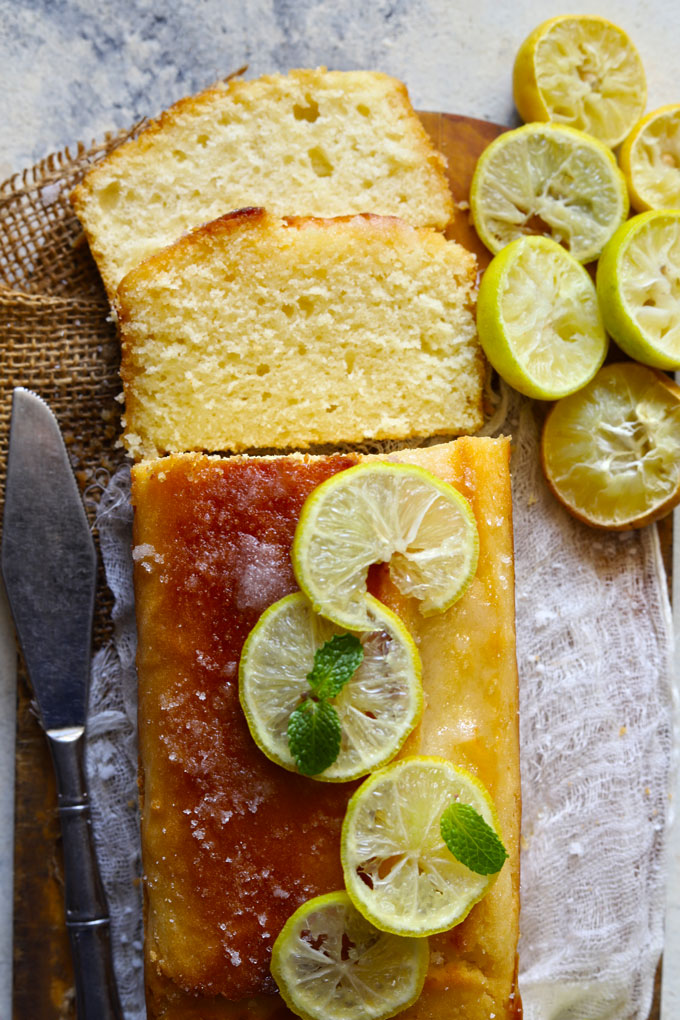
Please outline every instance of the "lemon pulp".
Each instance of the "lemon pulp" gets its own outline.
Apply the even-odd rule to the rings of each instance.
[[[387,1020],[413,1003],[420,995],[427,971],[429,952],[426,939],[402,938],[379,931],[356,910],[345,892],[335,892],[306,901],[290,918],[273,945],[271,970],[283,998],[290,1009],[305,1020]]]
[[[541,448],[543,467],[550,486],[569,511],[586,523],[603,528],[623,529],[641,526],[661,516],[680,500],[680,389],[667,378],[639,364],[627,362],[605,366],[585,389],[558,402],[549,415],[544,426]]]
[[[488,792],[474,776],[443,758],[415,756],[392,763],[366,780],[350,800],[342,831],[341,852],[346,888],[357,909],[378,928],[402,935],[423,936],[446,930],[461,922],[473,907],[487,892],[495,878],[473,872],[453,856],[444,843],[440,828],[441,815],[451,802],[460,801],[473,807],[492,828],[499,831],[494,808]]]

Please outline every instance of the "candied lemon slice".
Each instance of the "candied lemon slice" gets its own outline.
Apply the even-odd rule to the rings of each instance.
[[[595,527],[622,530],[642,526],[662,516],[680,501],[680,389],[664,375],[638,364],[626,362],[606,365],[588,386],[556,404],[547,418],[542,435],[541,452],[545,475],[554,493],[574,516]]]
[[[473,907],[488,891],[496,875],[483,875],[471,870],[453,856],[443,840],[440,824],[443,813],[453,801],[470,805],[497,834],[498,824],[493,803],[487,791],[477,778],[443,758],[415,756],[392,763],[366,780],[350,799],[342,831],[341,852],[346,888],[357,909],[379,929],[402,935],[425,936],[446,930],[461,922]]]
[[[515,238],[530,234],[548,235],[561,244],[580,262],[588,262],[598,257],[603,247],[628,214],[629,203],[625,179],[610,150],[591,136],[564,125],[533,123],[499,135],[484,151],[477,162],[471,186],[470,201],[474,224],[481,240],[494,254]]]
[[[282,997],[290,1009],[304,1020],[387,1020],[415,1002],[423,988],[429,960],[428,940],[400,937],[377,930],[353,906],[346,892],[338,891],[311,899],[299,907],[286,923],[273,946],[271,970]]]
[[[607,351],[608,341],[602,322],[594,284],[586,269],[558,244],[548,238],[532,236],[514,240],[496,255],[484,274],[478,295],[477,322],[480,341],[491,364],[508,383],[525,395],[540,399],[553,400],[575,391],[587,383],[602,365]]]
[[[622,146],[619,155],[619,162],[627,181],[631,203],[637,211],[642,212],[651,209],[680,208],[680,104],[669,104],[654,111],[643,118],[635,125]]]
[[[391,578],[402,593],[421,599],[421,612],[428,613],[446,609],[462,595],[474,575],[477,564],[479,541],[474,515],[466,499],[456,489],[417,466],[375,461],[358,465],[334,475],[316,488],[306,500],[297,526],[292,549],[293,566],[298,583],[319,613],[352,630],[366,630],[372,627],[364,599],[368,567],[375,562],[389,562]]]
[[[359,636],[363,647],[363,661],[332,702],[341,724],[340,751],[334,763],[314,778],[329,781],[347,781],[366,774],[394,757],[419,719],[422,708],[421,665],[417,649],[409,633],[399,618],[371,595],[363,595],[363,606],[370,627]],[[297,766],[288,746],[288,725],[292,713],[311,692],[306,675],[312,670],[315,652],[336,634],[345,633],[344,629],[317,614],[303,593],[298,592],[282,598],[265,611],[245,642],[239,668],[239,695],[253,739],[269,759],[294,772]]]
[[[656,368],[680,369],[680,210],[655,210],[633,217],[616,232],[604,250],[597,269],[597,291],[605,326],[615,341],[630,357]]]
[[[610,21],[595,15],[561,15],[540,24],[527,38],[518,51],[513,72],[513,89],[516,106],[524,121],[556,121],[590,133],[610,147],[615,147],[624,139],[644,110],[646,99],[646,80],[640,56],[625,32]]]

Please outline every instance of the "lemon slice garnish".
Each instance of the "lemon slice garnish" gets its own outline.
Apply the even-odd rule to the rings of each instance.
[[[514,240],[493,258],[483,277],[478,296],[477,321],[480,342],[491,364],[508,383],[526,396],[552,401],[578,389],[591,379],[604,361],[608,344],[599,309],[595,287],[587,270],[557,243],[547,238],[532,236]]]
[[[488,891],[496,876],[478,874],[456,859],[446,845],[440,830],[441,817],[452,801],[468,804],[498,833],[498,826],[493,803],[486,789],[474,776],[443,758],[416,756],[393,763],[366,780],[349,801],[342,832],[341,852],[346,888],[357,909],[379,929],[402,935],[423,936],[447,930],[462,921],[473,907]]]
[[[292,548],[293,566],[298,583],[319,613],[350,629],[363,630],[372,628],[364,599],[368,567],[375,562],[389,562],[391,579],[402,593],[421,600],[421,611],[427,613],[445,610],[464,593],[476,570],[479,541],[475,518],[467,501],[456,489],[417,466],[374,462],[361,464],[330,477],[312,492],[303,506]]]
[[[680,104],[669,104],[650,113],[636,124],[622,146],[619,155],[619,162],[627,181],[632,206],[638,211],[666,208],[680,208]]]
[[[625,32],[610,21],[595,15],[563,15],[545,21],[531,33],[519,49],[513,70],[513,91],[517,108],[524,121],[555,121],[588,132],[610,147],[615,147],[624,139],[644,110],[646,99],[646,80],[640,56]]]
[[[639,364],[627,362],[606,365],[584,389],[558,402],[549,414],[544,427],[541,446],[542,461],[547,480],[554,493],[574,516],[593,526],[618,530],[642,526],[662,516],[680,501],[680,389],[665,376]]]
[[[329,781],[347,781],[366,774],[393,758],[418,720],[422,709],[421,664],[415,644],[400,619],[374,598],[365,594],[362,605],[371,627],[360,635],[364,654],[361,664],[333,701],[333,706],[338,714],[342,732],[340,750],[335,762],[314,778]],[[309,693],[307,675],[312,669],[315,651],[344,629],[315,613],[306,597],[300,592],[282,598],[265,611],[245,641],[239,669],[239,695],[253,739],[269,758],[285,768],[296,771],[295,761],[288,745],[288,726],[291,715]]]
[[[597,277],[597,290],[605,326],[618,345],[632,358],[654,367],[671,370],[680,368],[680,210],[655,210],[633,217],[618,230],[607,245],[598,264]]]
[[[313,898],[299,907],[286,923],[273,946],[271,970],[282,997],[290,1009],[304,1020],[387,1020],[415,1002],[423,988],[429,960],[428,940],[400,937],[377,930],[357,911],[344,890]]]
[[[471,184],[470,201],[475,228],[484,244],[495,253],[516,238],[530,234],[548,235],[561,244],[581,263],[596,259],[606,243],[628,214],[629,202],[625,180],[611,151],[595,138],[567,126],[533,123],[499,135],[480,155]]]

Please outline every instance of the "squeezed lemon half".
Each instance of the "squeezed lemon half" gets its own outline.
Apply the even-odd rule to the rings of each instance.
[[[341,852],[346,888],[357,909],[379,929],[397,934],[421,937],[446,930],[461,922],[489,889],[496,876],[477,874],[456,859],[446,846],[440,830],[441,816],[454,800],[469,805],[498,833],[498,824],[493,803],[487,791],[477,778],[443,758],[415,756],[393,763],[368,778],[350,799],[342,831]]]
[[[595,15],[561,15],[543,22],[527,38],[518,51],[513,72],[513,89],[516,106],[523,120],[560,122],[591,134],[608,146],[615,147],[624,139],[644,110],[646,99],[646,80],[640,56],[626,33],[610,21]]]
[[[369,565],[389,561],[390,577],[402,593],[420,599],[422,613],[441,612],[458,599],[469,585],[477,566],[479,539],[474,515],[466,499],[455,489],[420,467],[376,461],[357,465],[330,477],[311,493],[301,511],[291,553],[296,579],[317,612],[351,630],[373,629],[364,598]]]
[[[558,244],[548,238],[533,236],[516,239],[505,247],[491,262],[482,279],[477,302],[477,323],[480,342],[491,364],[508,383],[523,394],[538,399],[553,400],[579,389],[591,379],[604,361],[608,346],[593,282],[586,269]]]
[[[627,216],[629,203],[625,179],[611,151],[602,143],[585,133],[564,125],[544,123],[531,123],[500,135],[483,151],[477,163],[471,184],[470,201],[474,224],[481,240],[495,254],[513,239],[530,234],[545,235],[560,243],[581,263],[597,258],[608,240]]]
[[[423,988],[429,960],[427,940],[400,937],[377,930],[356,909],[345,892],[340,891],[313,898],[299,907],[286,923],[273,946],[271,970],[282,997],[290,1009],[304,1020],[387,1020],[415,1002]]]
[[[632,206],[639,212],[651,209],[670,208],[680,208],[680,104],[669,104],[649,113],[634,126],[621,148],[619,155],[619,162],[627,181]]]
[[[364,594],[364,609],[371,628],[360,635],[364,653],[362,663],[332,702],[340,720],[342,734],[339,754],[334,763],[314,778],[329,781],[347,781],[366,774],[394,757],[417,722],[422,709],[421,664],[415,644],[400,619],[377,600]],[[315,651],[344,629],[315,613],[306,597],[299,592],[285,597],[267,609],[249,635],[244,646],[239,667],[239,695],[253,739],[266,756],[286,769],[296,771],[296,765],[288,743],[288,726],[291,715],[310,692],[307,676],[313,667]]]
[[[647,365],[668,370],[680,369],[680,210],[654,210],[631,218],[614,235],[604,250],[597,269],[597,290],[605,326],[613,338],[629,356]]]
[[[680,388],[660,373],[633,362],[606,365],[584,389],[557,402],[546,419],[541,442],[542,463],[547,480],[555,495],[575,517],[592,526],[617,530],[640,527],[661,517],[680,501]]]

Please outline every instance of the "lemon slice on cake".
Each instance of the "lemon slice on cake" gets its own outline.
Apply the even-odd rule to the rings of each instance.
[[[304,1020],[387,1020],[414,1003],[423,989],[429,958],[428,940],[401,937],[379,931],[358,912],[344,890],[313,898],[300,906],[288,920],[273,945],[271,970],[285,1004]]]
[[[556,403],[545,422],[541,446],[542,463],[548,483],[557,497],[574,516],[591,526],[620,530],[642,526],[662,516],[680,501],[680,388],[663,374],[632,362],[606,365],[584,389]]]
[[[357,465],[330,477],[313,491],[303,506],[291,552],[296,579],[317,612],[352,630],[372,629],[364,598],[368,568],[373,563],[388,562],[392,580],[402,593],[420,599],[423,614],[445,610],[463,594],[476,570],[479,542],[475,519],[468,501],[455,489],[420,467],[376,461]]]
[[[640,56],[626,33],[616,25],[598,15],[561,15],[542,22],[527,38],[518,51],[513,72],[513,89],[516,106],[524,121],[557,121],[592,134],[608,146],[615,147],[624,139],[644,110],[646,99],[646,80]]]
[[[538,399],[553,400],[579,389],[591,379],[603,363],[608,346],[593,282],[586,269],[558,244],[549,238],[533,236],[516,239],[505,247],[491,262],[482,279],[477,302],[477,323],[480,342],[491,364],[508,383],[523,394]]]
[[[597,277],[597,290],[605,326],[618,345],[631,357],[653,367],[669,370],[680,369],[680,210],[654,210],[631,218],[615,234],[606,247],[598,264]]]
[[[487,791],[477,778],[443,758],[418,756],[394,762],[366,780],[349,801],[342,832],[341,852],[346,888],[357,909],[378,928],[397,934],[421,937],[443,931],[461,922],[489,889],[498,871],[488,871],[489,866],[499,869],[507,855],[499,839],[495,808]],[[467,864],[453,854],[445,837],[451,806],[456,805],[477,821],[472,840],[478,847],[486,842],[494,848],[495,864],[478,864],[478,854]]]
[[[515,238],[530,234],[547,235],[562,245],[581,263],[594,260],[617,228],[627,216],[629,203],[625,179],[611,151],[602,143],[585,133],[564,125],[544,123],[531,123],[500,135],[483,151],[477,163],[471,184],[470,203],[475,227],[481,240],[495,254]]]
[[[416,646],[400,619],[377,600],[365,594],[361,603],[370,627],[359,636],[363,653],[358,666],[327,706],[332,721],[335,712],[338,726],[337,758],[320,773],[310,772],[316,779],[339,782],[361,777],[394,757],[419,719],[422,708],[421,667]],[[288,770],[300,770],[290,744],[290,722],[294,712],[312,695],[308,678],[314,666],[316,652],[345,630],[317,614],[300,591],[280,599],[265,611],[245,642],[239,668],[239,694],[252,737],[266,756]],[[329,737],[323,728],[326,720],[320,717],[318,731],[309,738],[321,742]]]
[[[636,124],[622,146],[619,155],[619,162],[627,181],[632,206],[639,212],[663,208],[680,208],[680,103],[665,105],[649,114]]]

